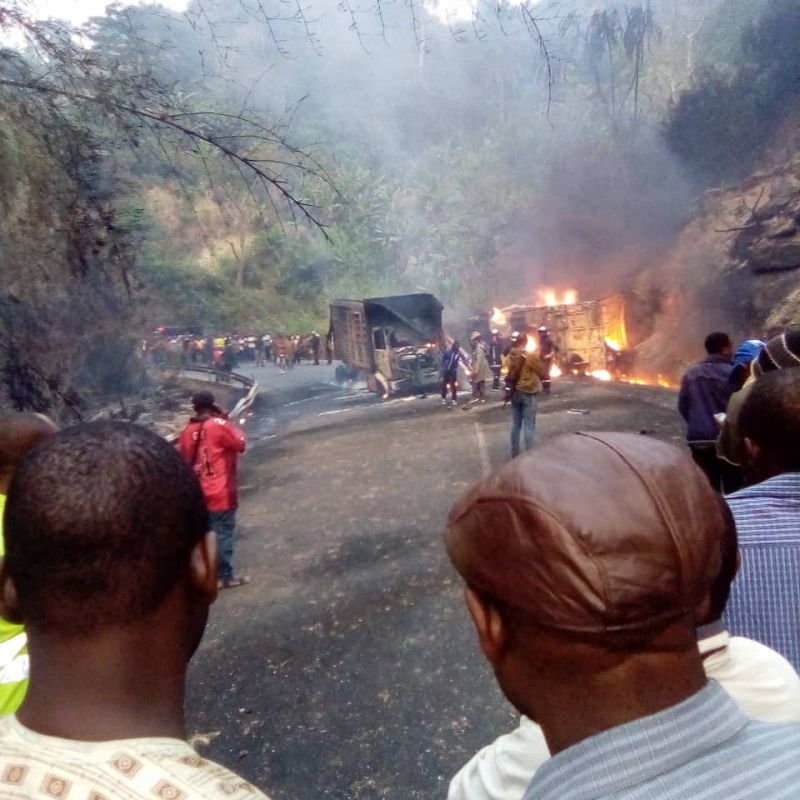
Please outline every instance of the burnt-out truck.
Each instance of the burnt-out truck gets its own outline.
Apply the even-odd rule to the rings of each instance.
[[[386,395],[421,393],[435,389],[440,381],[440,346],[444,339],[442,327],[442,303],[431,294],[413,294],[358,300],[335,300],[330,303],[330,322],[329,339],[332,343],[334,357],[343,363],[337,368],[337,379],[351,380],[363,375],[370,390]]]
[[[652,333],[652,317],[642,299],[633,292],[614,294],[602,300],[592,300],[560,305],[544,306],[512,306],[503,310],[510,329],[525,332],[534,331],[542,326],[547,327],[558,349],[558,362],[562,371],[583,374],[607,371],[613,374],[624,374],[629,370],[635,357],[634,348]]]

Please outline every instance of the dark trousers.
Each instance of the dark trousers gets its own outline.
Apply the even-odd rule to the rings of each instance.
[[[744,486],[740,468],[730,464],[718,457],[714,446],[690,446],[691,453],[695,462],[703,471],[714,489],[723,494],[727,495],[739,490]]]
[[[458,377],[457,370],[445,371],[443,375],[441,395],[443,400],[447,398],[448,389],[450,390],[453,403],[457,402]]]
[[[542,379],[543,393],[545,395],[549,395],[551,391],[551,377],[550,375],[552,366],[552,362],[549,360],[545,362],[546,370],[546,376]]]
[[[537,396],[521,392],[515,391],[511,398],[512,410],[511,447],[513,459],[520,455],[520,443],[521,433],[524,432],[525,450],[533,449],[534,442],[536,419],[538,404]]]
[[[236,509],[209,512],[210,526],[217,536],[219,559],[218,576],[220,580],[225,581],[233,580],[234,574],[232,562],[233,556],[235,530],[236,526]]]

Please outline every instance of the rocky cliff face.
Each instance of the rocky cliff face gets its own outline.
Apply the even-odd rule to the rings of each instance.
[[[697,217],[683,229],[675,246],[639,276],[636,287],[643,295],[657,298],[655,333],[639,349],[639,368],[644,374],[656,372],[677,378],[688,363],[701,355],[703,338],[712,330],[727,330],[734,339],[764,338],[785,327],[800,327],[800,157],[751,176],[740,184],[706,193]]]

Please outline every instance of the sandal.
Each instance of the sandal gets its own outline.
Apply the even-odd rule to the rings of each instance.
[[[227,580],[218,580],[217,585],[218,590],[235,588],[247,585],[251,582],[250,577],[239,575]]]

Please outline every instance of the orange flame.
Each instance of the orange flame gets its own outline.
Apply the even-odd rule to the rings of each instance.
[[[524,350],[528,353],[532,353],[536,352],[537,348],[536,342],[533,336],[528,336],[527,342]]]
[[[507,324],[507,317],[500,309],[495,307],[493,310],[493,314],[491,318],[491,323],[496,326],[503,326]]]
[[[591,377],[595,378],[595,379],[607,382],[612,380],[613,378],[611,374],[608,370],[597,370],[589,373]]]
[[[551,369],[550,376],[552,378],[557,378],[562,376],[562,370],[558,366],[554,364]]]
[[[577,291],[573,290],[566,290],[560,300],[556,290],[547,289],[538,291],[541,304],[545,306],[550,307],[561,305],[572,305],[577,303],[578,297]]]
[[[606,338],[605,343],[610,349],[616,352],[621,352],[622,348],[619,342],[613,339]]]

